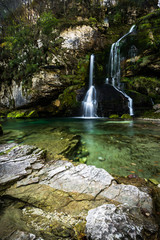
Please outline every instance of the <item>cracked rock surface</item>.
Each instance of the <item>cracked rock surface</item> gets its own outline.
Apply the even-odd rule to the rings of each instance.
[[[105,240],[120,239],[143,239],[143,235],[142,233],[143,229],[140,219],[138,222],[134,219],[130,218],[126,208],[127,206],[120,205],[116,207],[114,204],[105,204],[101,206],[100,206],[95,209],[90,210],[87,217],[87,222],[86,227],[87,237],[90,239],[101,240],[101,239]]]
[[[24,145],[24,146],[17,145],[13,143],[14,144],[6,144],[1,146],[0,149],[0,153],[3,155],[0,155],[0,184],[6,184],[13,181],[18,180],[32,173],[33,170],[35,169],[39,170],[40,169],[44,166],[42,158],[43,160],[45,152],[45,151],[33,146]]]
[[[59,240],[64,239],[68,240],[75,239],[86,239],[86,235],[90,240],[121,239],[143,239],[144,228],[148,230],[150,234],[156,234],[157,230],[157,226],[152,216],[153,212],[153,205],[151,196],[148,193],[141,191],[136,187],[131,185],[117,184],[113,177],[103,169],[99,169],[94,166],[88,166],[84,164],[75,165],[71,162],[62,160],[46,162],[45,157],[45,151],[33,146],[12,144],[5,144],[0,147],[1,154],[0,157],[0,191],[1,195],[0,210],[0,239],[5,240],[14,240],[16,235],[18,239],[30,240],[31,239],[43,239],[48,240],[52,239]]]

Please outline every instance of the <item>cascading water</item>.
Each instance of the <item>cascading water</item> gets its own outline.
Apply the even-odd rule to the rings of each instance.
[[[127,36],[133,32],[135,28],[135,25],[133,25],[130,29],[128,33],[127,33],[123,36],[115,43],[112,44],[110,52],[109,63],[109,78],[106,78],[106,84],[111,83],[111,84],[114,88],[125,96],[128,100],[128,104],[130,115],[134,115],[133,110],[133,102],[131,98],[125,93],[121,90],[121,83],[120,81],[121,77],[120,60],[120,41],[124,39]]]
[[[93,84],[93,78],[94,62],[94,55],[92,54],[90,58],[90,65],[89,82],[89,90],[87,92],[83,102],[82,101],[83,115],[82,113],[83,117],[91,118],[96,117],[97,117],[96,112],[97,114],[97,105],[96,94],[96,90]]]
[[[125,97],[128,99],[128,105],[130,116],[133,116],[134,114],[133,109],[132,105],[133,107],[133,102],[132,98],[131,98],[124,92],[117,88],[118,87],[112,86]]]

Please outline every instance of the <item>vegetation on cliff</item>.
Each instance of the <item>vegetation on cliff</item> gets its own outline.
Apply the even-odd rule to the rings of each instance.
[[[7,0],[3,0],[0,4],[2,10],[1,19],[0,61],[1,81],[8,85],[14,80],[18,83],[22,83],[23,88],[31,88],[32,83],[32,79],[35,73],[39,73],[41,69],[58,69],[56,72],[62,85],[56,96],[52,101],[58,99],[60,103],[58,108],[54,108],[52,115],[71,115],[80,107],[80,103],[77,99],[83,100],[85,88],[80,95],[78,91],[87,85],[89,57],[91,51],[96,53],[95,71],[96,79],[96,84],[100,84],[104,83],[107,73],[107,69],[106,65],[108,60],[111,44],[116,41],[127,32],[132,24],[136,24],[137,28],[137,34],[129,37],[121,43],[121,62],[123,81],[125,84],[125,91],[131,94],[135,103],[135,107],[137,107],[136,99],[140,97],[146,99],[145,105],[150,109],[151,98],[155,103],[159,103],[159,82],[160,70],[159,65],[160,61],[159,57],[160,31],[158,27],[160,23],[159,20],[160,11],[156,10],[157,0],[151,2],[144,0],[118,0],[115,4],[110,0],[105,7],[102,1],[94,1],[90,0],[86,1],[75,0],[69,1],[54,1],[50,0],[17,2],[15,1],[11,3]],[[72,50],[62,48],[62,42],[65,40],[60,37],[60,33],[65,29],[74,28],[81,25],[90,26],[97,31],[93,36],[93,43],[89,50],[81,48],[81,46]],[[135,46],[137,51],[132,59],[130,52],[130,47]],[[51,109],[51,95],[50,99],[45,102],[48,109]]]

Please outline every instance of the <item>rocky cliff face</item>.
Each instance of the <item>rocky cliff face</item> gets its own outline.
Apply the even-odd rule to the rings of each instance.
[[[138,3],[127,1],[103,1],[101,6],[93,3],[88,3],[90,8],[90,14],[86,7],[86,3],[77,3],[76,21],[73,19],[74,5],[67,0],[63,9],[63,17],[68,13],[69,21],[65,23],[61,14],[57,9],[57,16],[59,16],[62,22],[60,26],[60,31],[57,40],[61,45],[54,45],[50,35],[49,40],[44,36],[38,37],[37,44],[38,54],[42,54],[41,59],[44,58],[42,66],[26,80],[18,80],[9,79],[9,85],[6,81],[2,81],[0,95],[1,108],[15,109],[16,108],[35,108],[44,114],[57,115],[73,115],[80,110],[80,103],[83,99],[87,89],[88,79],[89,54],[94,52],[102,56],[97,59],[95,77],[98,89],[101,89],[100,85],[105,82],[105,77],[107,72],[106,67],[108,59],[110,44],[116,41],[117,39],[128,31],[129,25],[135,23],[136,19],[145,14],[153,11],[157,6],[157,1],[152,3],[145,2],[145,10],[143,4],[135,5]],[[159,101],[157,97],[159,93],[159,59],[152,49],[158,46],[159,33],[152,30],[157,23],[149,25],[147,18],[142,20],[137,24],[138,28],[137,35],[126,44],[136,46],[138,52],[133,65],[129,57],[124,58],[122,62],[123,76],[128,77],[131,81],[124,79],[126,90],[133,98],[135,103],[135,107],[141,109],[142,104],[146,108],[151,108],[151,97],[155,103]],[[100,109],[104,109],[102,115],[108,115],[109,112],[120,114],[127,111],[127,101],[121,101],[109,102],[109,99],[103,104],[102,94],[99,94],[99,103]],[[146,88],[143,84],[135,85],[132,78],[135,74],[139,80],[142,76],[146,76],[146,72],[151,77],[157,77],[157,82],[151,80],[151,84],[154,82],[154,90],[151,95],[147,90],[147,95],[144,89]],[[146,100],[145,104],[142,102],[138,105],[140,95],[136,93],[145,95]],[[37,4],[33,9],[37,17],[39,9]],[[98,13],[97,6],[99,6],[99,15],[101,19],[98,19],[97,14],[93,18],[93,13]],[[47,3],[44,7],[44,9],[48,8],[52,9],[53,6]],[[2,60],[1,66],[5,67],[6,62]],[[154,13],[149,19],[156,19]],[[126,42],[122,48],[122,54],[125,48]],[[55,106],[55,101],[58,101],[58,106]],[[143,43],[144,39],[148,39],[147,42]],[[117,111],[114,106],[119,106]],[[46,21],[44,15],[42,21]],[[42,31],[48,31],[47,27]],[[53,30],[51,34],[56,34]],[[35,64],[32,65],[34,71]],[[45,48],[48,53],[44,52]],[[54,5],[55,12],[56,5]],[[84,11],[82,15],[82,8]],[[143,47],[145,44],[146,48]]]

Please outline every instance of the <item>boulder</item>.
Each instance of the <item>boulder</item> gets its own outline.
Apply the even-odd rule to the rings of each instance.
[[[154,224],[149,225],[148,223],[145,224],[143,218],[139,212],[139,209],[135,207],[134,211],[139,213],[139,216],[137,217],[129,210],[127,205],[119,205],[117,206],[113,204],[105,204],[89,211],[87,217],[86,230],[87,238],[93,240],[113,240],[120,239],[118,240],[129,239],[144,239],[143,236],[144,227],[148,230],[154,233],[157,231],[157,227],[154,226]]]
[[[61,161],[63,160],[45,162],[45,152],[37,147],[25,145],[18,145],[13,143],[7,144],[1,146],[0,150],[2,154],[0,157],[1,171],[1,180],[0,184],[1,190],[3,212],[0,212],[1,216],[0,221],[0,238],[7,240],[7,236],[13,236],[8,240],[14,240],[18,230],[23,232],[18,233],[17,240],[21,235],[24,240],[36,239],[53,239],[58,240],[83,239],[85,236],[85,227],[88,239],[94,240],[103,239],[125,239],[138,239],[139,236],[143,240],[146,228],[149,235],[155,235],[158,230],[153,215],[153,204],[151,196],[146,192],[140,190],[136,187],[131,185],[118,184],[112,176],[103,169],[96,168],[95,166],[88,166],[84,164],[80,164],[76,165],[69,161]],[[26,231],[26,225],[29,234],[23,238]]]

